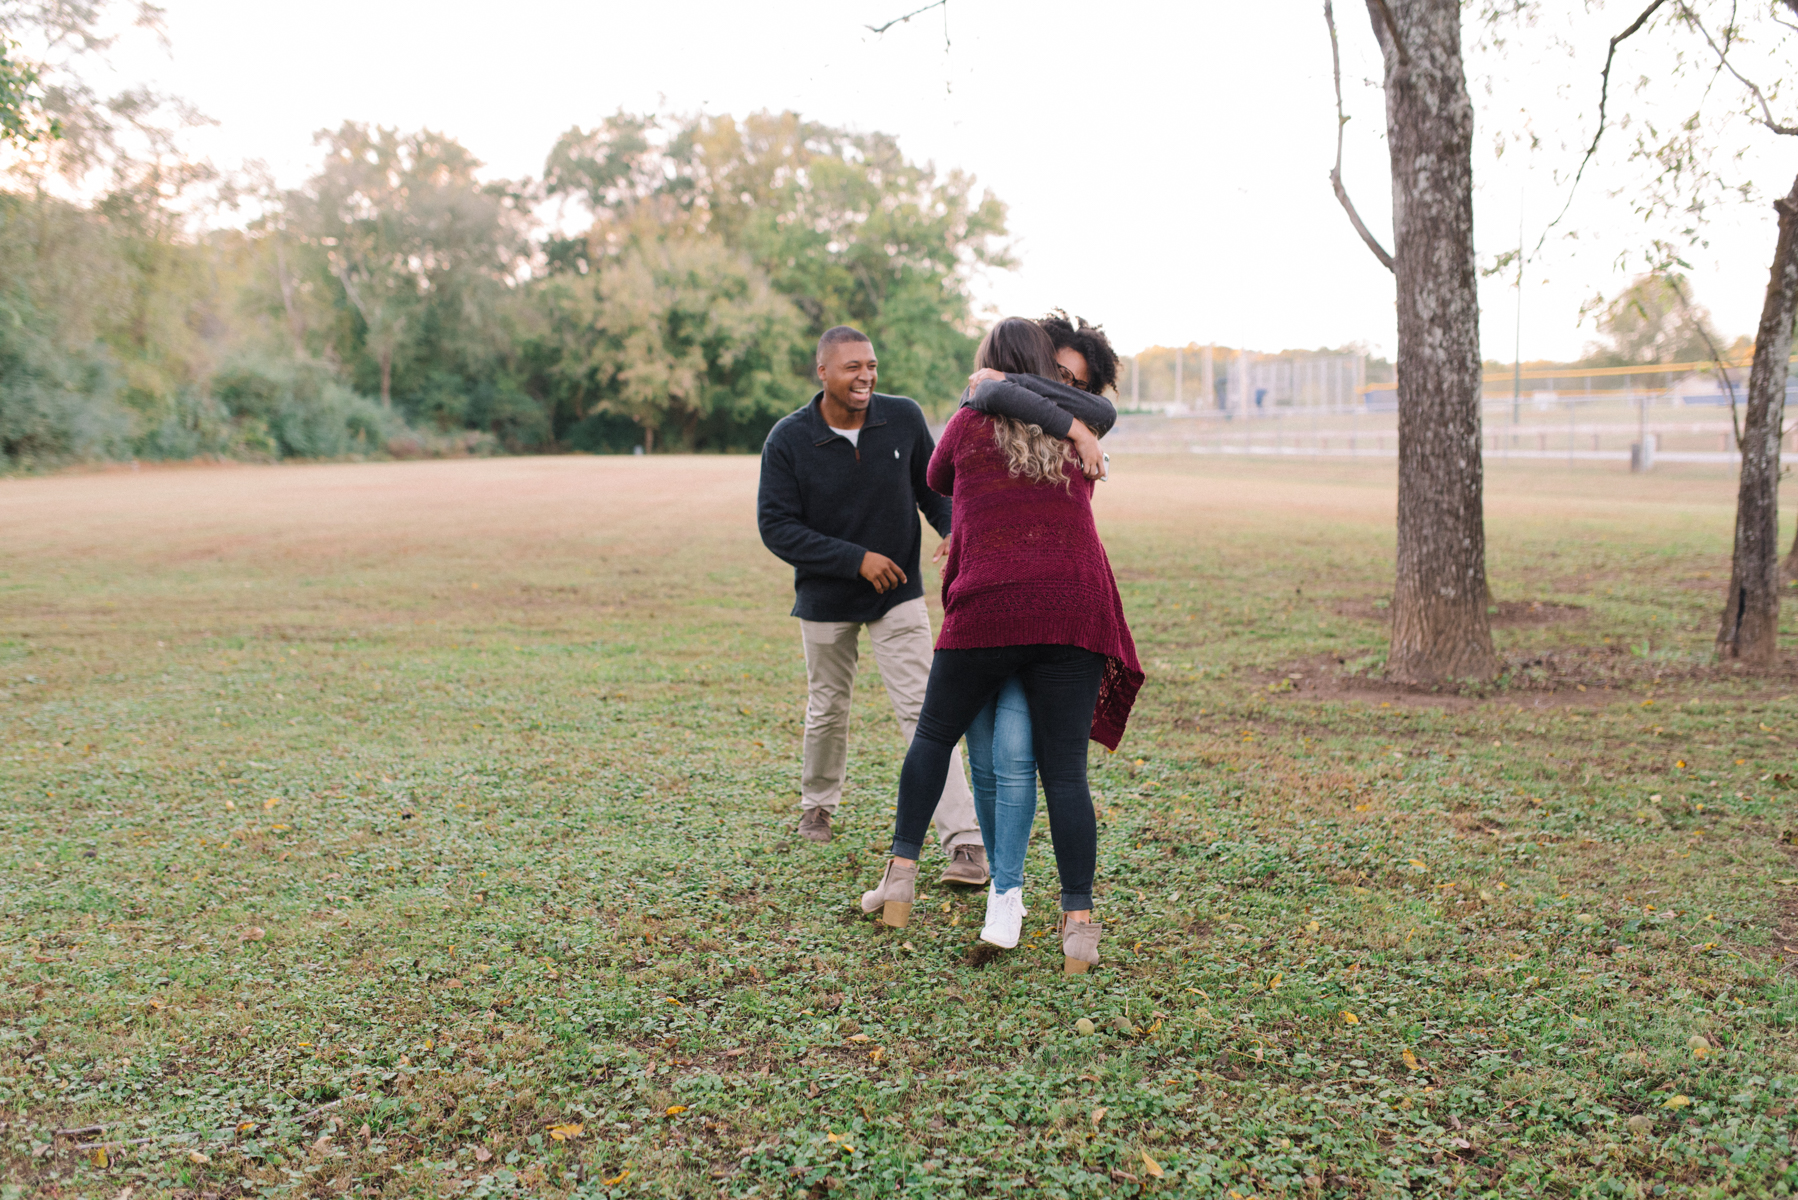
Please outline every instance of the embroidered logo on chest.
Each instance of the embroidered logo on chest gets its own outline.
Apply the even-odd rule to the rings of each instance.
[[[898,449],[894,449],[894,455],[895,459],[900,459],[900,452]]]

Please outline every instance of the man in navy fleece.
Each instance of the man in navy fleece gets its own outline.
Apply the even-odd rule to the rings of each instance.
[[[944,539],[950,536],[951,502],[928,488],[923,479],[934,445],[922,409],[910,398],[876,393],[877,360],[869,338],[851,327],[827,329],[818,344],[817,369],[822,388],[806,407],[781,419],[764,443],[757,520],[765,545],[794,568],[796,598],[792,613],[801,623],[808,681],[798,833],[810,841],[829,842],[845,779],[847,727],[861,631],[866,626],[884,684],[908,745],[923,702],[933,647],[920,570],[921,512]],[[949,861],[941,880],[977,886],[988,882],[987,862],[968,786],[957,752],[933,819]]]

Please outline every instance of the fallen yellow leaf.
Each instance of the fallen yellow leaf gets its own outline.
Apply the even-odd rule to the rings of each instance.
[[[1144,1172],[1153,1178],[1162,1178],[1164,1173],[1162,1167],[1144,1150],[1141,1155]]]
[[[613,1187],[619,1185],[627,1178],[630,1173],[628,1168],[616,1176],[610,1179],[602,1179],[602,1185],[609,1187]]]
[[[1096,1125],[1103,1121],[1109,1111],[1106,1107],[1100,1106],[1093,1109],[1091,1115],[1092,1122]]]
[[[1682,1094],[1669,1097],[1662,1106],[1669,1109],[1679,1109],[1688,1106],[1691,1102],[1689,1097]]]
[[[850,1042],[855,1043],[868,1042],[870,1039],[869,1035],[862,1034],[858,1033],[850,1036],[846,1039]]]
[[[1341,1015],[1345,1023],[1351,1025],[1358,1024],[1359,1018],[1351,1012],[1344,1010]]]
[[[1277,972],[1270,980],[1267,986],[1269,991],[1277,990],[1282,982],[1283,975]]]
[[[550,1127],[548,1131],[553,1140],[558,1141],[572,1140],[580,1137],[583,1131],[583,1125],[579,1123],[566,1123]]]
[[[267,810],[271,810],[280,803],[280,797],[270,797],[264,801],[263,807]]]
[[[672,1105],[665,1110],[665,1116],[674,1116],[688,1111],[687,1106],[681,1105]]]
[[[1407,1068],[1414,1071],[1420,1069],[1421,1065],[1419,1060],[1415,1054],[1410,1048],[1405,1048],[1402,1053],[1403,1060]]]
[[[192,1150],[189,1154],[189,1160],[197,1164],[204,1165],[211,1163],[211,1159],[205,1154],[198,1150]]]
[[[1422,859],[1413,858],[1408,860],[1408,864],[1414,866],[1420,869],[1427,870],[1427,865]]]
[[[883,1051],[881,1047],[876,1047],[868,1053],[869,1059],[876,1062],[880,1061],[883,1056]]]

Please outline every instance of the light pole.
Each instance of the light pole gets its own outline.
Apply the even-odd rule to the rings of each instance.
[[[1520,424],[1520,396],[1521,374],[1520,362],[1522,293],[1524,254],[1523,194],[1520,189],[1519,241],[1517,253],[1516,316],[1514,332],[1513,426]]]

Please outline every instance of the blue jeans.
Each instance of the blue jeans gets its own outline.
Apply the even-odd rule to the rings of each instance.
[[[966,735],[973,786],[975,812],[988,853],[994,889],[1002,892],[1023,886],[1023,865],[1037,805],[1036,768],[1030,712],[1021,682],[1013,675],[975,718]]]
[[[899,858],[916,860],[951,767],[953,751],[981,711],[1015,675],[1029,705],[1037,770],[1042,783],[1061,884],[1061,908],[1067,912],[1091,910],[1098,833],[1087,773],[1087,744],[1107,659],[1082,647],[1046,643],[1000,647],[936,650],[918,724],[901,771],[891,854]]]

